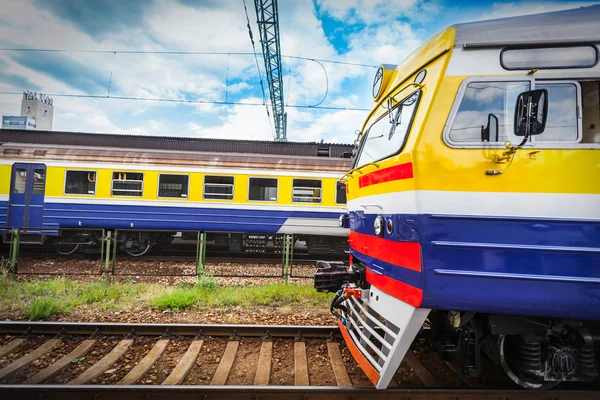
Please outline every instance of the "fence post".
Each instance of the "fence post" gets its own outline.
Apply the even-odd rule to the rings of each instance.
[[[196,273],[198,280],[204,273],[205,265],[206,243],[206,232],[200,232],[199,230],[197,238],[197,258]]]
[[[110,257],[111,237],[111,232],[109,231],[107,232],[106,241],[106,253],[107,255],[105,261],[105,280],[108,284],[109,279],[108,275],[109,269],[109,265],[111,257]]]
[[[100,245],[101,251],[100,263],[101,265],[104,261],[104,243],[106,231],[103,228],[101,238],[101,247]]]
[[[290,260],[291,252],[292,235],[288,234],[285,234],[284,239],[284,275],[284,280],[285,284],[288,284],[289,276]]]
[[[18,266],[18,262],[20,243],[20,235],[19,228],[17,228],[12,230],[12,240],[10,249],[11,251],[11,274],[13,279],[17,278],[16,277]]]
[[[113,277],[115,274],[115,266],[117,258],[117,238],[118,230],[115,230],[114,232],[113,243],[114,241],[113,252],[111,262],[111,270]],[[107,255],[107,256],[111,257],[108,255]]]

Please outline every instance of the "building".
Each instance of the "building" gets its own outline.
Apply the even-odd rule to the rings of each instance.
[[[42,93],[28,91],[23,93],[23,97],[21,105],[21,116],[32,118],[36,121],[36,130],[52,130],[53,124],[53,113],[54,109],[53,104],[53,99]]]
[[[36,130],[36,120],[32,118],[24,116],[2,116],[2,129],[10,129],[31,130]]]

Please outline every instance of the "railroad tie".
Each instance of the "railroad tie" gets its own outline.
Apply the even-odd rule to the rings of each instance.
[[[477,388],[482,388],[485,386],[475,379],[470,377],[460,376],[459,375],[460,380],[468,386],[470,387]],[[446,360],[443,360],[444,364],[451,370],[455,373],[457,373],[455,366],[450,362]]]
[[[203,344],[203,339],[196,339],[189,345],[188,349],[176,366],[171,372],[167,378],[162,382],[162,385],[177,385],[181,384],[187,375],[194,364],[195,361]]]
[[[113,350],[77,377],[67,384],[76,385],[84,384],[97,377],[107,370],[126,352],[133,342],[132,338],[122,339],[113,349]]]
[[[48,339],[44,344],[22,357],[8,365],[0,370],[0,379],[2,379],[23,370],[36,360],[41,357],[51,352],[57,345],[61,343],[62,339],[58,338]]]
[[[255,386],[268,386],[270,377],[273,343],[270,339],[262,342],[254,383]]]
[[[327,346],[330,360],[332,365],[335,378],[338,386],[352,386],[352,384],[349,377],[344,363],[341,354],[337,341],[331,340],[327,342]]]
[[[210,385],[225,385],[235,359],[239,345],[239,340],[232,340],[227,343],[225,351],[218,366],[214,376],[211,381]]]
[[[25,343],[26,339],[22,338],[16,338],[11,341],[0,348],[0,357],[1,357],[11,352],[22,345],[24,343]]]
[[[296,341],[294,344],[294,377],[296,386],[309,386],[309,380],[307,360],[306,349],[305,343],[301,341]]]
[[[426,388],[427,387],[438,387],[440,386],[433,376],[431,374],[424,366],[412,350],[408,350],[405,355],[405,359],[410,366],[415,372]]]
[[[171,339],[165,338],[159,340],[152,348],[148,354],[120,381],[119,380],[118,384],[123,385],[129,385],[134,384],[139,381],[142,377],[150,368],[163,353],[165,350],[170,340]]]
[[[57,375],[58,373],[71,364],[72,360],[82,357],[91,349],[96,342],[96,339],[88,339],[84,341],[72,351],[51,365],[32,376],[22,383],[27,384],[36,384],[41,383]]]

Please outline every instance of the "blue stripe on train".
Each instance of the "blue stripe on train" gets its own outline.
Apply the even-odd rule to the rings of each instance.
[[[44,226],[68,228],[92,228],[137,229],[197,230],[235,232],[276,233],[289,217],[310,218],[315,220],[315,226],[319,226],[319,219],[337,219],[338,213],[330,212],[274,211],[267,208],[255,210],[235,209],[203,208],[152,206],[128,205],[45,203],[44,208]]]
[[[386,215],[394,221],[394,233],[384,235],[387,239],[401,241],[417,241],[421,243],[423,268],[424,290],[423,307],[445,309],[557,317],[600,319],[600,221],[584,221],[532,218],[432,215]],[[353,211],[350,216],[350,229],[374,236],[373,223],[376,215]],[[374,260],[365,260],[368,264],[377,263],[387,275],[411,284],[412,279],[403,278],[397,271],[400,267],[391,266]]]

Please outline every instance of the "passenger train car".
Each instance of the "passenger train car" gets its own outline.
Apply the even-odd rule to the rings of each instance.
[[[4,229],[19,228],[29,235],[40,235],[44,238],[61,238],[59,249],[64,252],[74,251],[79,244],[95,242],[100,238],[80,233],[86,229],[122,229],[119,240],[124,250],[132,255],[142,255],[153,245],[151,231],[165,231],[161,240],[168,240],[179,232],[194,231],[212,232],[211,240],[235,252],[243,251],[251,239],[246,233],[267,235],[282,234],[296,234],[299,239],[304,235],[309,251],[337,242],[344,243],[348,230],[338,226],[338,215],[346,208],[345,185],[339,179],[350,167],[350,159],[341,157],[353,149],[350,145],[307,143],[240,141],[53,132],[0,130],[0,226]],[[330,237],[323,244],[316,234]],[[70,227],[78,230],[76,236],[71,232]]]
[[[363,126],[353,167],[344,177],[348,187],[348,213],[342,216],[340,224],[349,226],[350,268],[323,263],[314,278],[317,290],[337,291],[331,306],[351,352],[377,388],[386,388],[424,322],[428,320],[436,350],[455,363],[460,376],[478,376],[484,355],[498,363],[516,384],[529,388],[547,388],[566,381],[598,381],[600,333],[600,68],[599,61],[600,5],[573,10],[455,25],[432,37],[398,66],[381,65],[373,83],[374,107]]]

